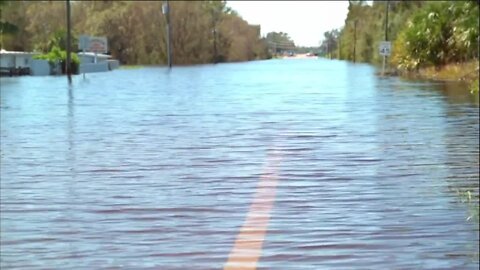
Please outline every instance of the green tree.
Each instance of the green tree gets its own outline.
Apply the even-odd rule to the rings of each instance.
[[[174,64],[178,65],[228,61],[242,61],[267,58],[267,47],[259,34],[259,28],[248,24],[233,10],[227,6],[225,1],[214,0],[201,2],[181,1],[170,1],[173,54]],[[111,55],[125,64],[165,64],[167,59],[166,19],[162,12],[162,1],[118,1],[104,0],[102,1],[71,1],[74,38],[81,34],[107,37]],[[56,46],[63,49],[65,42],[65,1],[2,1],[1,12],[2,47],[11,50],[36,50],[46,52]],[[15,24],[16,30],[10,26]]]
[[[2,26],[0,33],[0,37],[1,47],[8,50],[21,51],[29,50],[33,49],[29,45],[31,44],[30,39],[30,35],[25,31],[25,27],[28,23],[28,19],[25,15],[27,8],[33,3],[25,1],[0,1],[0,23]]]
[[[294,42],[287,33],[281,32],[268,32],[266,36],[266,42],[267,42],[270,49],[275,53],[280,53],[284,51],[293,51],[295,48],[295,44]]]
[[[330,31],[326,31],[324,34],[324,38],[320,47],[320,50],[321,54],[327,57],[333,58],[335,53],[336,52],[338,48],[338,44],[340,35],[340,31],[338,29],[334,29]]]

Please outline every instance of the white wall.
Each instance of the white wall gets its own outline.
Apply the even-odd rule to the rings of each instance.
[[[0,67],[13,67],[15,62],[13,55],[9,55],[3,54],[1,55],[0,56]]]
[[[100,72],[104,72],[109,71],[109,67],[108,62],[104,61],[103,62],[95,63],[81,63],[79,67],[79,73],[87,73]]]
[[[15,58],[15,67],[30,67],[30,63],[32,56],[28,55],[16,55]]]
[[[83,56],[83,55],[81,56],[79,55],[80,62],[83,64],[92,63],[94,62],[94,58],[89,56]]]
[[[94,63],[94,58],[96,58],[92,55],[85,55],[79,54],[80,62],[83,63],[87,64],[88,63]],[[108,57],[101,57],[97,56],[97,63],[104,62],[106,62],[108,59]]]
[[[50,75],[51,71],[50,64],[49,66],[48,60],[31,59],[30,67],[31,75],[36,76],[43,76]]]
[[[32,55],[12,54],[1,54],[0,59],[0,66],[3,67],[16,67],[14,68],[23,67],[30,67],[30,64],[32,60]]]
[[[106,62],[108,62],[109,70],[113,70],[119,68],[120,64],[118,60],[114,59],[111,59]]]

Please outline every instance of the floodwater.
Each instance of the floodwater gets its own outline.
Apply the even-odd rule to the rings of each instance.
[[[175,67],[171,71],[158,67],[122,70],[75,76],[72,87],[68,87],[66,77],[31,77],[1,78],[1,269],[223,269],[246,219],[256,208],[251,206],[260,182],[275,175],[275,186],[270,186],[267,230],[263,235],[257,269],[478,269],[478,224],[470,217],[471,209],[456,192],[467,188],[478,194],[479,162],[479,103],[468,92],[447,84],[377,77],[374,68],[368,65],[318,59],[297,59],[182,67]]]

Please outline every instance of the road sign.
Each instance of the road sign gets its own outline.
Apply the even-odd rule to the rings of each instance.
[[[79,36],[79,49],[85,51],[97,53],[107,53],[108,51],[108,45],[106,37],[92,37],[84,35]]]
[[[108,51],[107,41],[106,37],[90,37],[89,40],[89,45],[87,49],[87,51],[98,53],[107,53]]]
[[[163,3],[162,8],[162,12],[165,16],[169,11],[169,5],[167,3]]]
[[[391,42],[387,41],[381,41],[379,47],[379,51],[380,55],[387,56],[389,56],[391,53]]]

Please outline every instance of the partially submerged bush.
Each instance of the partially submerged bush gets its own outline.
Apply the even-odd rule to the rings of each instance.
[[[478,78],[472,82],[470,86],[471,93],[475,94],[479,94],[479,80]]]
[[[35,59],[47,60],[51,66],[52,66],[58,63],[62,66],[62,70],[64,74],[65,72],[65,68],[67,55],[66,51],[62,50],[58,47],[54,46],[51,51],[45,54],[37,55],[32,58]],[[80,59],[76,53],[71,53],[71,69],[74,73],[78,73],[78,68],[80,63]]]

